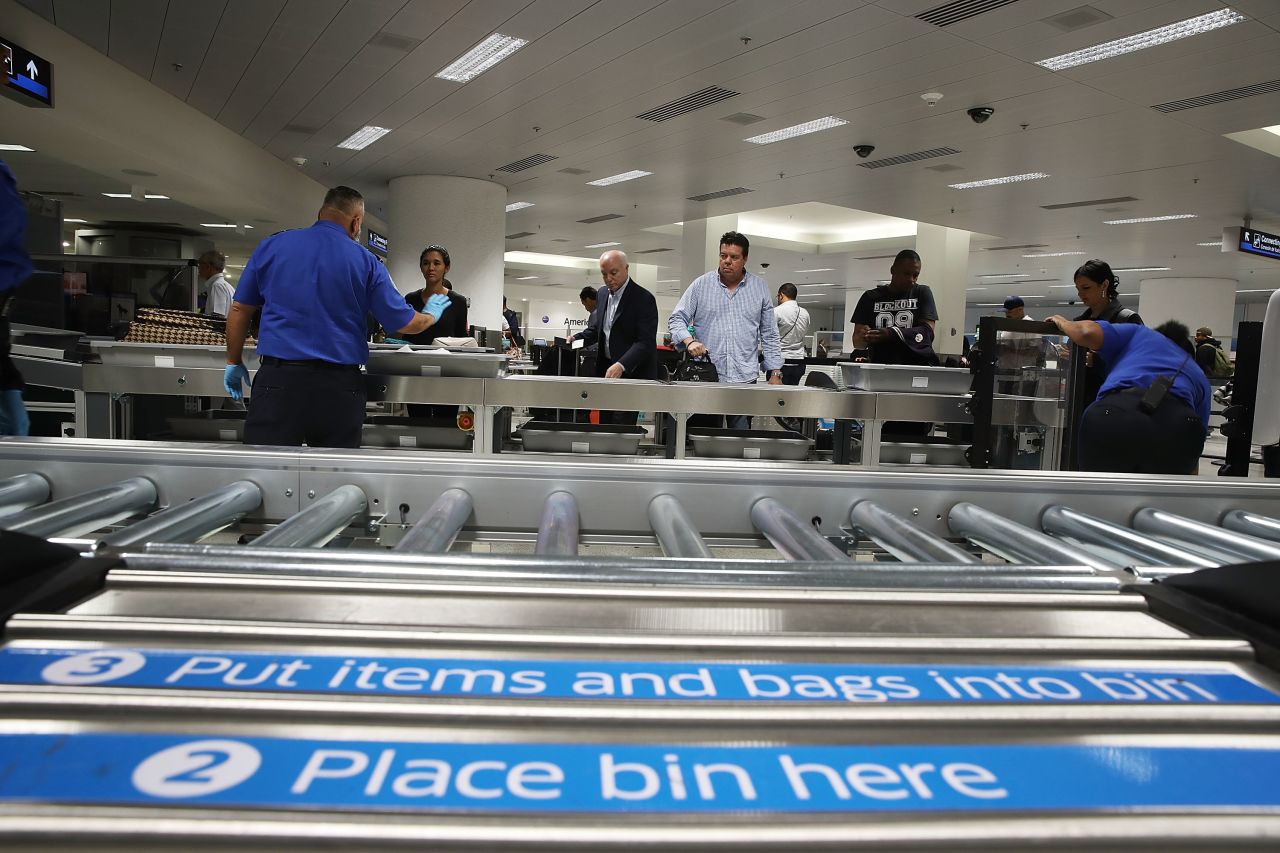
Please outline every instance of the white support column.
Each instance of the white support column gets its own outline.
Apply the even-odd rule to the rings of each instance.
[[[445,247],[451,255],[451,267],[448,276],[456,291],[470,300],[469,319],[471,324],[500,330],[504,274],[506,188],[499,184],[482,180],[446,176],[420,175],[394,178],[389,182],[389,242],[388,268],[399,290],[406,293],[421,287],[423,280],[417,263],[421,250],[432,243]]]
[[[725,232],[737,229],[738,219],[737,214],[730,214],[694,221],[685,222],[683,226],[681,280],[685,287],[702,274],[717,268],[719,261],[719,239]]]
[[[920,222],[918,226],[915,249],[921,255],[922,267],[920,282],[929,285],[934,296],[939,318],[936,325],[934,350],[939,353],[958,355],[962,352],[968,275],[970,232]]]
[[[1198,327],[1208,326],[1230,351],[1235,330],[1233,326],[1237,280],[1222,278],[1161,278],[1142,280],[1139,287],[1139,297],[1135,308],[1149,327],[1155,327],[1173,319],[1186,325],[1193,335]],[[1121,273],[1120,292],[1132,291],[1125,284]],[[1132,299],[1121,299],[1132,306]]]

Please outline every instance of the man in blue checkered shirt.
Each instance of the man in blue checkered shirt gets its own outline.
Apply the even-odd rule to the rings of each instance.
[[[669,329],[674,340],[682,343],[690,357],[708,355],[716,367],[720,383],[751,384],[757,381],[759,370],[758,352],[763,352],[763,366],[770,384],[782,384],[781,369],[783,363],[770,289],[763,279],[745,271],[750,245],[747,237],[731,230],[721,237],[718,268],[697,278],[683,294],[669,320]],[[727,416],[730,429],[750,429],[750,417],[745,415]]]

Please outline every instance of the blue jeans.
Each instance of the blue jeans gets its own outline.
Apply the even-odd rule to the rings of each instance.
[[[7,389],[0,392],[0,435],[25,436],[29,434],[29,419],[22,398],[21,389]]]
[[[749,415],[726,415],[727,428],[737,430],[751,430],[752,417]]]

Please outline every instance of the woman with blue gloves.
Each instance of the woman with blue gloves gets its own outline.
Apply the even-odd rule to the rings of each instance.
[[[25,248],[26,214],[25,206],[17,191],[15,178],[5,163],[0,160],[0,435],[27,436],[29,428],[28,416],[22,399],[23,378],[10,358],[11,341],[7,312],[8,302],[13,290],[32,274],[32,265]]]
[[[382,263],[358,242],[363,223],[364,199],[358,191],[341,185],[329,191],[312,227],[281,232],[262,241],[252,255],[238,283],[227,323],[227,364],[223,384],[231,398],[241,400],[248,375],[241,354],[252,316],[262,309],[257,350],[261,365],[254,379],[244,438],[247,444],[352,448],[360,446],[366,399],[365,379],[359,367],[368,360],[366,315],[370,312],[386,328],[401,337],[421,333],[435,324],[451,305],[447,295],[431,295],[419,313],[404,301]]]

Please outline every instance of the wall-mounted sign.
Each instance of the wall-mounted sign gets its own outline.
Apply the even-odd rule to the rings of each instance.
[[[1264,232],[1248,227],[1232,227],[1225,230],[1223,246],[1223,252],[1238,251],[1275,259],[1280,259],[1280,235]]]
[[[0,35],[0,64],[4,72],[4,83],[3,94],[27,106],[53,107],[53,64]]]
[[[387,237],[369,228],[367,246],[373,251],[384,255],[388,252],[389,242]]]

